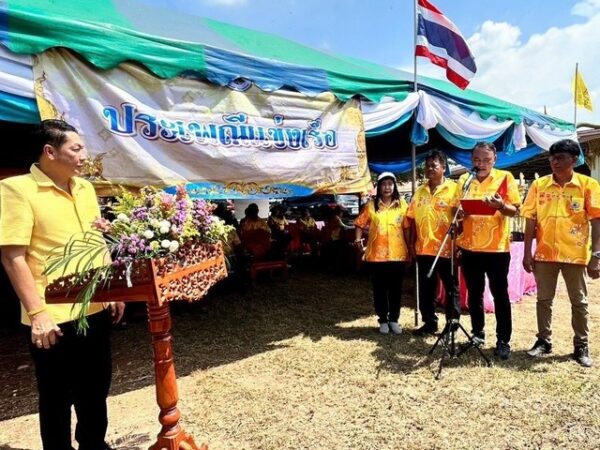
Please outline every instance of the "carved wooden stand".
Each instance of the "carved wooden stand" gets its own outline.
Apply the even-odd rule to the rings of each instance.
[[[191,435],[187,434],[179,424],[180,412],[177,405],[179,399],[171,339],[171,318],[168,302],[175,300],[195,301],[201,299],[212,285],[227,275],[223,252],[221,245],[212,245],[197,243],[190,243],[179,250],[176,257],[153,260],[144,260],[134,265],[131,275],[132,287],[127,287],[124,272],[115,277],[108,288],[97,292],[93,302],[122,301],[126,302],[147,301],[149,325],[154,355],[155,381],[157,402],[160,409],[159,420],[162,427],[155,442],[149,450],[209,450],[207,445],[197,446]],[[80,288],[74,286],[72,277],[64,277],[52,283],[46,290],[46,302],[51,303],[73,303]]]

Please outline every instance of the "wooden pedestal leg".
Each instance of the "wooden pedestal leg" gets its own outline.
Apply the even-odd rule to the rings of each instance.
[[[157,442],[151,446],[149,450],[208,450],[208,446],[197,447],[191,435],[187,434],[179,424],[180,412],[177,407],[178,393],[174,362],[171,341],[172,337],[170,332],[171,326],[171,320],[169,307],[166,303],[160,306],[148,302],[149,327],[151,332],[154,357],[157,402],[160,408],[159,421],[163,427],[158,435]]]

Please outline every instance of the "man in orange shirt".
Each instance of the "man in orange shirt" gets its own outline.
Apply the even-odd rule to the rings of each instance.
[[[461,250],[462,265],[468,290],[468,304],[471,317],[474,341],[481,346],[485,340],[483,298],[486,274],[494,301],[497,324],[496,331],[497,340],[495,354],[502,359],[508,359],[511,351],[509,344],[512,332],[511,306],[508,291],[508,275],[510,260],[509,236],[510,232],[508,217],[515,216],[520,205],[520,198],[516,181],[510,172],[495,169],[494,165],[497,159],[495,144],[482,142],[475,146],[472,153],[472,163],[477,173],[466,190],[465,186],[470,174],[465,174],[458,180],[457,199],[463,196],[468,199],[482,200],[490,207],[497,211],[491,215],[471,215],[463,214],[463,231],[456,242]],[[506,180],[507,191],[504,197],[497,193]]]
[[[592,367],[588,346],[589,318],[585,271],[593,279],[600,278],[600,186],[595,179],[573,172],[580,152],[579,144],[571,140],[562,140],[553,144],[549,150],[552,174],[539,178],[532,183],[521,213],[526,218],[525,245],[523,264],[525,271],[534,273],[537,285],[537,317],[538,329],[537,340],[528,354],[534,357],[552,352],[551,331],[552,307],[559,272],[561,272],[566,285],[572,307],[572,326],[575,333],[573,358],[584,367]],[[532,257],[532,241],[535,236],[537,243],[535,257]],[[592,234],[590,253],[590,221]]]
[[[416,258],[419,265],[419,286],[421,294],[419,307],[424,325],[414,332],[418,335],[423,336],[437,332],[438,328],[438,321],[435,311],[436,276],[429,280],[427,276],[445,238],[453,218],[453,208],[455,201],[457,185],[451,180],[445,179],[444,174],[447,167],[447,160],[445,154],[437,150],[429,153],[425,160],[425,176],[428,181],[417,189],[412,199],[407,212],[407,220],[410,230],[408,244],[411,257]],[[434,274],[439,276],[443,283],[446,293],[446,319],[458,318],[460,314],[458,303],[458,290],[451,269],[451,241],[447,240],[446,244],[437,262]]]

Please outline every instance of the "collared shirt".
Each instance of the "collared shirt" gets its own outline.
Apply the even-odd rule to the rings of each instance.
[[[456,204],[456,194],[457,184],[451,180],[446,180],[431,193],[430,185],[426,182],[416,190],[407,211],[407,217],[415,220],[417,236],[415,250],[418,255],[437,255],[441,245],[447,233],[453,217],[452,209]],[[451,252],[451,242],[448,240],[440,256],[448,258]]]
[[[240,225],[240,236],[247,232],[255,230],[264,230],[270,233],[272,232],[266,220],[262,218],[258,218],[254,219],[246,217],[241,220]]]
[[[375,211],[374,205],[374,201],[369,201],[355,221],[355,225],[361,228],[369,228],[367,247],[365,251],[364,259],[369,262],[405,261],[408,260],[408,252],[403,233],[404,220],[407,209],[406,201],[402,198],[393,202],[389,206],[380,201],[378,211]]]
[[[534,259],[538,261],[559,262],[586,265],[590,258],[590,220],[600,218],[600,188],[598,182],[594,179],[574,172],[572,179],[562,187],[554,181],[553,174],[541,177],[533,182],[530,188],[521,212],[522,216],[536,220],[536,249]]]
[[[314,219],[314,218],[309,216],[308,218],[299,218],[298,220],[298,224],[301,230],[306,231],[308,231],[317,227],[316,223]]]
[[[285,229],[289,224],[286,218],[284,218],[286,217],[280,218],[273,216],[269,216],[268,220],[268,224],[275,229],[277,229],[280,231],[284,231]]]
[[[498,211],[489,216],[479,215],[470,215],[464,218],[462,234],[457,238],[457,245],[464,249],[477,252],[510,252],[510,219]],[[513,176],[510,172],[496,169],[492,169],[489,175],[481,183],[474,177],[467,192],[466,199],[477,199],[482,200],[486,197],[492,196],[497,192],[506,176],[507,182],[507,193],[504,200],[507,204],[519,207],[521,202],[517,184]],[[462,175],[458,182],[457,193],[457,200],[463,197],[463,187],[469,175],[468,173]]]
[[[34,163],[31,167],[29,174],[7,178],[0,182],[0,246],[26,246],[26,261],[33,275],[38,294],[43,302],[46,285],[63,275],[61,271],[42,276],[47,258],[52,250],[64,246],[74,236],[91,230],[91,223],[101,216],[94,188],[88,181],[75,177],[70,180],[71,195],[58,187]],[[80,309],[80,305],[64,304],[49,304],[46,309],[57,324],[77,319]],[[95,313],[103,309],[103,304],[92,303],[87,314]],[[28,325],[30,321],[22,305],[21,321]],[[103,261],[99,261],[97,265],[101,265]]]

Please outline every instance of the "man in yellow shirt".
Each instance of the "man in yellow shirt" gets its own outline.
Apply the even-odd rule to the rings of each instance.
[[[408,246],[412,257],[416,257],[419,267],[419,289],[421,294],[419,307],[424,325],[414,332],[418,335],[423,336],[437,332],[438,328],[438,321],[435,311],[436,276],[428,280],[427,275],[431,268],[452,222],[455,202],[457,185],[451,180],[445,179],[444,174],[447,167],[447,159],[444,153],[436,150],[429,153],[425,160],[425,176],[428,180],[416,190],[407,211],[407,220],[410,231]],[[444,285],[446,293],[446,319],[454,319],[459,317],[458,290],[451,269],[451,241],[447,240],[445,245],[436,264],[434,274],[440,277]]]
[[[75,319],[80,309],[79,305],[46,305],[44,300],[45,286],[60,274],[43,275],[44,265],[51,250],[66,244],[73,235],[91,230],[91,224],[100,214],[94,188],[89,182],[75,176],[80,172],[86,157],[85,147],[76,129],[63,121],[48,120],[42,122],[38,132],[40,154],[38,163],[33,165],[29,174],[6,179],[0,182],[0,239],[1,259],[10,280],[21,302],[23,323],[30,328],[30,349],[35,367],[39,396],[40,431],[44,450],[72,450],[70,417],[73,404],[78,418],[75,434],[80,450],[103,450],[109,448],[104,440],[107,427],[107,412],[106,403],[111,377],[110,335],[110,315],[101,304],[93,304],[88,311],[89,327],[85,335],[77,333]],[[113,320],[118,321],[122,317],[124,304],[110,304]]]
[[[483,200],[488,206],[497,211],[491,215],[473,215],[463,214],[463,231],[457,240],[457,244],[461,250],[461,260],[468,291],[468,305],[471,318],[474,341],[481,346],[485,340],[483,298],[486,274],[489,280],[490,290],[494,299],[496,322],[497,320],[496,334],[497,340],[495,354],[502,359],[508,359],[511,351],[509,344],[512,332],[511,306],[508,291],[508,276],[510,260],[510,231],[508,218],[515,215],[521,202],[516,181],[510,172],[494,169],[497,158],[495,144],[482,142],[477,144],[472,151],[472,163],[476,173],[468,187],[466,184],[470,174],[465,174],[458,180],[457,199],[462,198]],[[500,195],[499,191],[505,180],[507,189],[504,196]]]
[[[538,329],[537,340],[528,354],[535,357],[552,352],[551,333],[552,307],[559,272],[562,272],[572,307],[572,324],[574,332],[574,359],[584,367],[592,367],[588,346],[589,320],[587,290],[585,276],[586,268],[589,276],[595,279],[600,277],[600,186],[595,179],[573,172],[580,152],[579,145],[573,140],[562,140],[553,144],[549,150],[552,174],[539,178],[532,183],[522,210],[522,215],[526,218],[525,245],[523,264],[525,271],[534,273],[537,285],[537,317]],[[537,242],[535,257],[532,256],[532,243],[534,236]],[[590,253],[590,222],[592,234]]]

